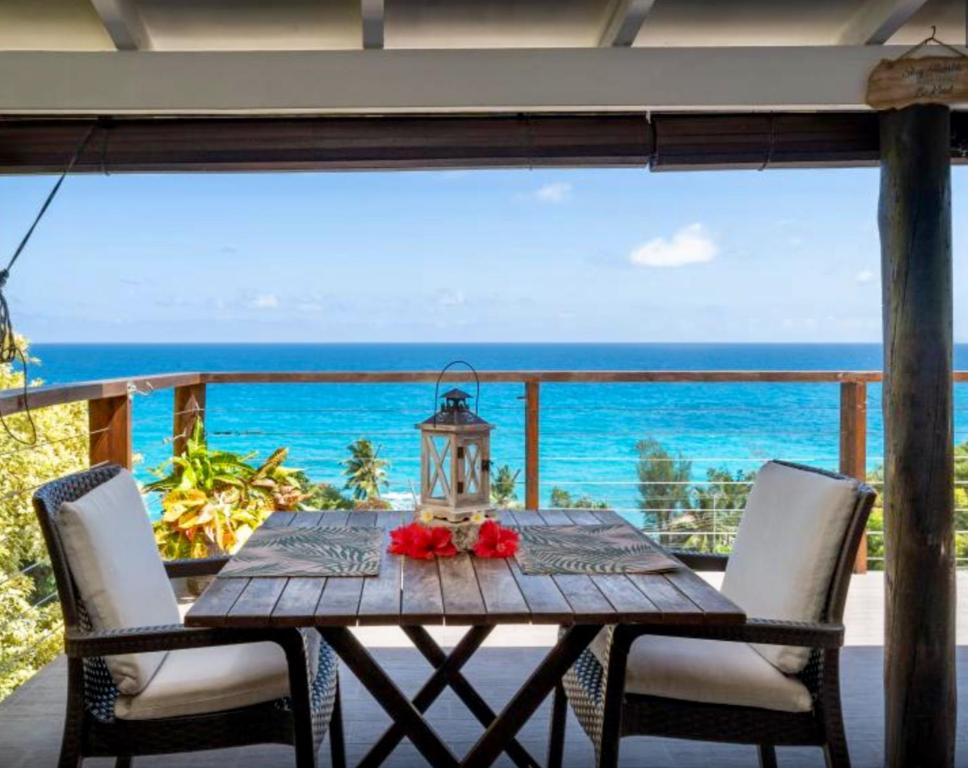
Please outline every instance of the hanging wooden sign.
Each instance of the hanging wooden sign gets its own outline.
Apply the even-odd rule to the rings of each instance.
[[[866,99],[868,105],[878,110],[897,109],[916,104],[955,104],[968,103],[968,56],[937,56],[917,58],[902,58],[894,61],[882,60],[869,76]]]

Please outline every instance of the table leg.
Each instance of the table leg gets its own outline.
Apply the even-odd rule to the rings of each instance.
[[[498,716],[484,700],[473,686],[459,671],[467,659],[463,659],[442,681],[449,685],[480,723],[487,728]],[[403,630],[413,642],[415,646],[434,667],[439,670],[459,651],[460,643],[449,656],[445,653],[422,625],[403,626]],[[512,739],[504,750],[518,768],[536,768],[540,765],[516,739]],[[466,637],[484,628],[475,626],[467,633]],[[466,655],[468,659],[477,647]],[[489,627],[486,634],[490,633]]]
[[[428,723],[423,718],[421,713],[386,674],[365,648],[346,627],[321,627],[317,630],[358,679],[410,739],[419,752],[436,768],[459,768],[459,761]]]
[[[413,699],[412,703],[419,712],[424,713],[459,672],[460,669],[480,646],[493,629],[493,626],[475,626],[468,631],[449,655],[445,654],[422,627],[406,626],[402,628],[419,648],[429,643],[439,652],[431,661],[435,668],[434,672]],[[375,768],[383,763],[404,736],[403,730],[399,724],[394,723],[367,753],[359,764],[357,768]]]
[[[504,748],[536,710],[558,682],[600,631],[602,627],[598,625],[574,625],[567,629],[522,687],[485,731],[483,735],[460,763],[463,768],[485,768],[493,764]]]

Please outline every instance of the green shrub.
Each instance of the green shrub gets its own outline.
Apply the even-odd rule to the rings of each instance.
[[[37,485],[88,466],[87,410],[84,402],[35,410],[32,414],[37,433],[37,445],[25,447],[0,430],[0,698],[4,697],[54,657],[61,648],[61,615],[42,537],[32,508],[31,493]],[[8,365],[0,365],[0,389],[23,387],[23,374]],[[14,434],[30,437],[30,429],[26,415],[20,414],[5,418]],[[21,347],[26,350],[26,342],[20,339]],[[36,378],[30,385],[42,384]]]

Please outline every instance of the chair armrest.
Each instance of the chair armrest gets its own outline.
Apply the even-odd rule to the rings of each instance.
[[[683,550],[668,550],[669,554],[680,560],[683,564],[692,569],[698,571],[717,571],[721,572],[725,571],[730,556],[722,554],[703,553]]]
[[[831,649],[843,647],[845,627],[841,624],[787,621],[751,618],[746,623],[733,625],[653,626],[647,627],[627,625],[626,636],[655,635],[709,639],[775,645],[786,645],[802,647]]]
[[[261,641],[273,641],[285,647],[302,648],[302,640],[298,629],[247,629],[197,628],[174,624],[168,625],[85,632],[76,628],[68,628],[65,633],[65,651],[69,657],[75,658],[230,645]]]
[[[164,562],[165,569],[169,578],[192,577],[212,575],[217,574],[230,559],[227,555],[207,558],[170,560]]]

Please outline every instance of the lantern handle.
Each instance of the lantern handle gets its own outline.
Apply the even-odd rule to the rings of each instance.
[[[475,416],[478,412],[478,406],[480,390],[480,380],[479,375],[475,368],[469,363],[463,360],[454,360],[449,363],[443,368],[438,376],[435,384],[434,403],[434,425],[436,425],[437,409],[437,403],[439,395],[439,387],[445,373],[452,367],[459,364],[467,367],[473,373],[476,383],[476,390],[474,408]]]

